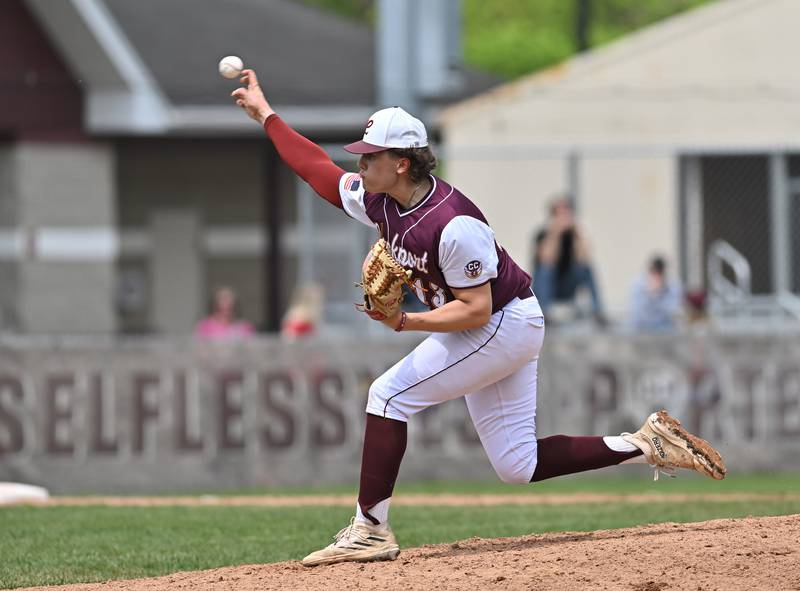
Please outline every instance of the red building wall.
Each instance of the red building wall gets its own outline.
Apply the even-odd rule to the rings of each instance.
[[[2,0],[3,15],[0,19],[0,136],[9,139],[38,139],[43,140],[76,139],[82,136],[82,90],[33,16],[21,0]]]

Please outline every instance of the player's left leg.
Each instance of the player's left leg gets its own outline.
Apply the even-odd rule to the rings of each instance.
[[[305,557],[302,562],[306,567],[350,561],[393,560],[398,556],[400,549],[388,521],[389,507],[395,483],[406,447],[407,437],[407,422],[395,419],[382,417],[367,413],[358,499],[355,515],[348,526],[339,531],[330,545]]]

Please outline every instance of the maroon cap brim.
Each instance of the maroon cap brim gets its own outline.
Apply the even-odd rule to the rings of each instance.
[[[366,154],[375,153],[389,149],[381,146],[377,146],[364,142],[363,139],[344,146],[344,149],[348,152],[355,154]]]

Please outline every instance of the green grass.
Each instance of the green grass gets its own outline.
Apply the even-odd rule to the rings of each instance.
[[[268,508],[264,507],[86,507],[0,507],[0,588],[97,581],[148,576],[231,565],[297,559],[328,542],[331,535],[347,523],[353,511],[347,507]],[[716,518],[800,513],[800,501],[765,501],[756,503],[731,500],[722,502],[631,504],[613,503],[597,505],[459,507],[394,507],[391,521],[402,546],[411,547],[429,543],[449,542],[473,536],[489,537],[510,536],[552,531],[589,531],[668,521],[697,521]],[[688,477],[653,484],[643,477],[563,478],[530,487],[511,487],[495,483],[420,483],[399,485],[397,493],[427,492],[484,493],[536,491],[546,493],[595,492],[734,493],[749,492],[776,493],[800,491],[800,475],[740,475],[720,482]],[[353,487],[328,487],[311,491],[355,493]]]
[[[453,494],[546,494],[591,492],[596,493],[625,493],[629,494],[650,492],[662,494],[707,493],[800,493],[800,473],[776,473],[732,474],[722,481],[714,481],[705,477],[682,471],[675,480],[664,476],[657,482],[652,482],[652,471],[644,466],[630,466],[617,469],[617,474],[608,476],[591,473],[557,478],[528,486],[510,486],[495,479],[475,482],[441,481],[404,482],[402,472],[394,494],[448,493]],[[352,483],[339,485],[242,489],[209,493],[217,496],[247,495],[357,494],[357,485]],[[193,491],[184,494],[204,494]],[[617,475],[624,470],[624,476]]]
[[[732,474],[722,481],[717,481],[698,475],[681,471],[678,478],[670,478],[662,475],[657,483],[652,481],[652,471],[644,466],[631,466],[620,469],[625,471],[625,475],[599,476],[593,473],[557,478],[527,486],[508,486],[497,481],[475,482],[432,482],[397,484],[397,493],[414,493],[517,494],[522,492],[547,494],[588,492],[595,493],[620,493],[631,494],[652,492],[661,494],[712,493],[800,493],[800,473],[776,473]]]

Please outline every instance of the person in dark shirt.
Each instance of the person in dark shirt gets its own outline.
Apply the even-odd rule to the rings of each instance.
[[[586,289],[590,295],[593,315],[600,324],[605,324],[606,320],[598,288],[590,261],[589,248],[585,233],[576,222],[571,198],[562,195],[551,202],[549,223],[537,232],[535,239],[533,273],[533,289],[545,315],[553,302],[573,303],[579,290]]]

